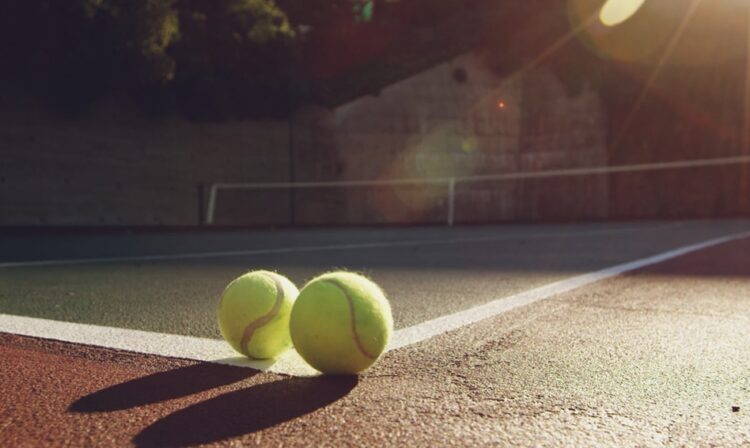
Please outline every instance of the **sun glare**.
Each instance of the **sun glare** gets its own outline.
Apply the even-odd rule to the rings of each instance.
[[[607,1],[601,10],[600,19],[605,26],[615,26],[627,20],[631,17],[642,7],[646,0],[607,0]]]

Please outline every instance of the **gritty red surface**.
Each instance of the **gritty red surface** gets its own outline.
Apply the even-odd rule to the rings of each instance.
[[[0,355],[4,363],[0,404],[4,424],[0,429],[0,446],[121,446],[131,444],[139,446],[182,446],[219,442],[243,435],[251,435],[318,410],[346,395],[358,383],[355,377],[336,377],[312,379],[285,378],[241,368],[154,357],[3,334],[0,338]]]
[[[540,365],[526,371],[513,372],[526,353],[538,344],[548,344],[550,357],[576,342],[579,350],[607,349],[605,332],[601,340],[580,338],[574,327],[560,333],[561,341],[540,338],[545,328],[567,318],[562,313],[588,317],[606,312],[623,334],[640,334],[628,322],[634,310],[600,307],[634,302],[652,294],[663,299],[648,302],[649,308],[635,309],[647,323],[661,324],[677,317],[700,328],[709,319],[722,319],[729,333],[742,323],[733,318],[749,311],[742,298],[732,292],[747,290],[750,273],[750,238],[696,253],[597,286],[588,295],[572,293],[385,356],[381,362],[361,377],[290,378],[239,368],[156,357],[0,333],[0,446],[125,446],[262,445],[359,445],[406,444],[424,446],[461,441],[461,445],[539,441],[540,434],[558,434],[534,427],[542,419],[553,428],[582,428],[594,421],[601,427],[621,430],[618,443],[636,442],[641,431],[629,433],[623,419],[647,422],[655,437],[672,437],[685,427],[685,440],[712,440],[711,427],[679,419],[693,412],[689,399],[673,412],[668,408],[656,417],[642,414],[654,405],[639,408],[625,390],[620,398],[585,389],[589,381],[580,381],[582,390],[550,392],[537,374],[550,366],[540,357]],[[726,386],[731,402],[718,404],[719,412],[705,415],[723,420],[732,443],[744,441],[743,425],[726,420],[722,412],[743,405],[738,418],[744,418],[744,391]],[[706,302],[706,306],[715,306],[716,316],[684,314],[689,306],[704,307],[703,299],[679,296],[688,289],[726,290],[724,302]],[[744,355],[741,344],[725,352],[727,365],[741,371]],[[681,315],[665,309],[653,310],[652,304],[677,306]],[[716,284],[714,278],[739,279],[735,290],[730,281]],[[573,444],[610,439],[566,439]],[[509,433],[512,428],[525,428],[522,437]],[[566,387],[581,379],[573,378],[559,382]],[[634,299],[630,291],[637,287],[640,292]],[[671,277],[688,281],[662,281]],[[680,372],[672,372],[680,385]],[[675,349],[689,350],[676,342]],[[599,413],[601,406],[614,408]],[[558,366],[562,376],[570,373]],[[694,365],[701,367],[699,354]],[[569,410],[591,409],[590,413]]]

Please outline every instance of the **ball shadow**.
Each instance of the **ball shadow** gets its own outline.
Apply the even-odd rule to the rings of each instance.
[[[69,411],[80,413],[107,412],[128,409],[182,397],[226,385],[232,384],[251,377],[259,372],[250,369],[209,363],[201,363],[164,372],[157,373],[106,388],[81,398],[69,406]]]
[[[299,378],[286,379],[259,385],[225,394],[193,405],[162,418],[146,428],[133,439],[133,443],[139,447],[186,446],[214,443],[269,428],[305,415],[331,404],[349,394],[359,382],[356,376],[331,376],[329,377]]]

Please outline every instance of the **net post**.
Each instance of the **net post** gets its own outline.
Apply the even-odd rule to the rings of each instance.
[[[206,215],[206,225],[212,225],[214,220],[215,208],[218,186],[217,184],[212,184],[210,187]]]
[[[455,189],[456,179],[451,177],[448,181],[448,209],[447,224],[450,228],[454,225],[455,203]]]

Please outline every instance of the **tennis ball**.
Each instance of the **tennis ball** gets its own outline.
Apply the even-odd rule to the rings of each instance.
[[[374,283],[361,275],[345,272],[332,272],[320,276],[310,281],[302,290],[293,307],[290,320],[290,331],[294,346],[303,359],[316,369],[324,373],[341,374],[356,374],[370,367],[384,351],[389,341],[393,326],[390,304],[381,289]]]
[[[296,286],[284,276],[269,271],[253,271],[245,274],[232,281],[223,292],[218,310],[218,322],[223,337],[235,350],[252,359],[273,359],[292,346],[289,330],[289,322],[290,312],[298,293]]]

